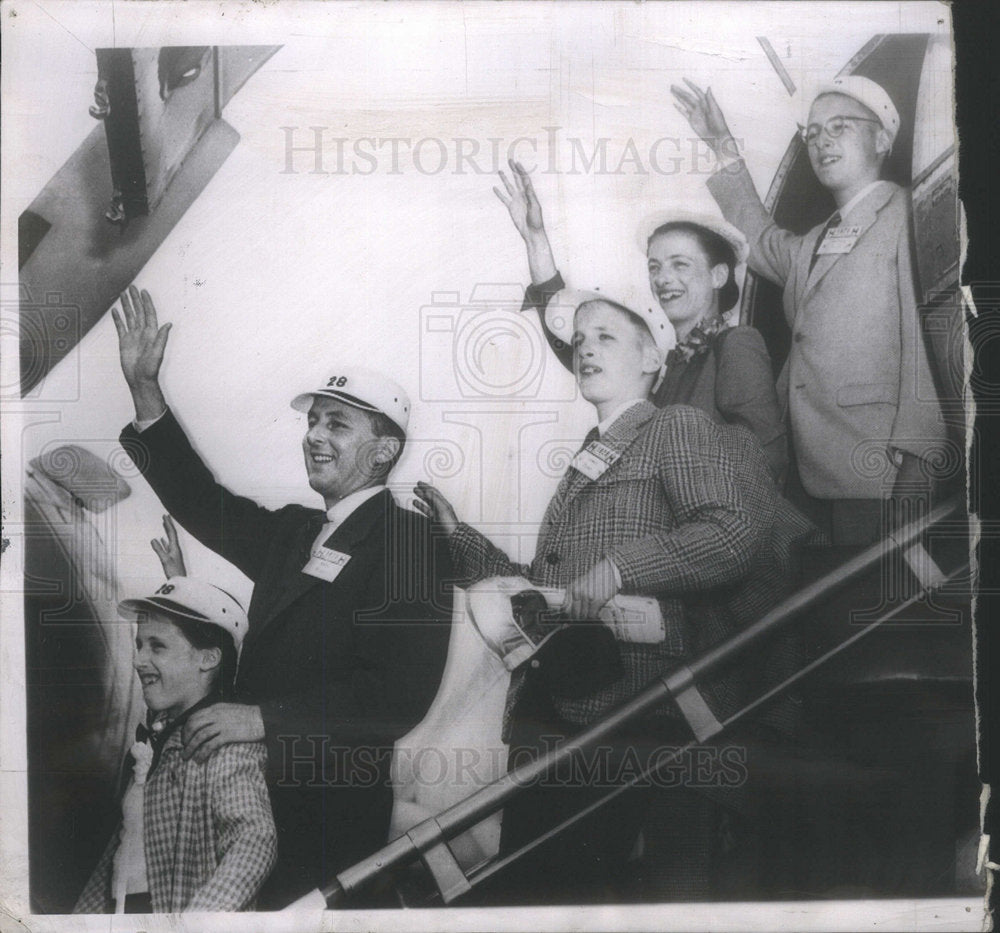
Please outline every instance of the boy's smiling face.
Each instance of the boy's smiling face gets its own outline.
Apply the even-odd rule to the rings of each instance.
[[[872,111],[854,99],[842,94],[828,93],[820,96],[813,102],[808,119],[809,125],[824,126],[827,121],[836,116],[848,117],[842,134],[832,139],[824,129],[807,147],[810,163],[820,183],[832,192],[858,190],[879,177],[882,154],[888,152],[888,138]]]
[[[142,685],[143,696],[147,706],[153,712],[166,712],[172,718],[192,706],[206,695],[212,680],[211,672],[219,662],[216,649],[201,649],[194,647],[167,615],[151,611],[139,616],[136,633],[134,666]]]

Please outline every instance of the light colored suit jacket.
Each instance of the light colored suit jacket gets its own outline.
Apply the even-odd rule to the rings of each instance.
[[[276,833],[264,777],[266,754],[263,743],[236,743],[222,746],[203,763],[182,759],[180,729],[166,738],[160,762],[148,778],[143,794],[144,846],[152,908],[155,913],[174,913],[182,911],[235,911],[250,907],[276,860]],[[116,831],[74,908],[74,913],[99,913],[111,911],[112,862],[120,838]]]
[[[634,693],[680,658],[700,652],[764,612],[787,590],[792,547],[811,533],[811,525],[776,493],[760,443],[745,427],[716,424],[705,412],[686,406],[657,407],[645,401],[622,413],[600,440],[620,454],[619,459],[594,481],[570,466],[550,503],[540,527],[535,557],[529,566],[514,565],[504,553],[468,525],[463,525],[449,538],[457,569],[468,577],[525,576],[537,585],[564,587],[607,555],[622,574],[622,593],[657,596],[666,625],[666,638],[660,645],[618,644],[625,673],[619,680],[580,699],[556,699],[557,710],[569,721],[588,724]],[[712,697],[730,709],[736,698],[719,682]]]
[[[919,323],[911,255],[909,192],[886,181],[878,185],[853,209],[845,224],[860,227],[859,237],[849,253],[820,255],[810,272],[810,262],[823,224],[800,237],[776,226],[764,208],[742,160],[710,178],[707,185],[726,218],[744,232],[752,246],[748,264],[756,272],[783,287],[783,309],[792,333],[791,350],[778,385],[787,403],[798,467],[805,490],[819,499],[882,498],[890,495],[897,471],[886,451],[890,446],[930,460],[944,450],[946,432]]]

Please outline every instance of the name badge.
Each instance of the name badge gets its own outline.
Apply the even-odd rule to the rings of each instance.
[[[571,466],[591,480],[597,480],[604,472],[620,458],[621,454],[599,441],[593,441],[574,456]]]
[[[310,559],[303,568],[302,572],[327,582],[334,581],[352,557],[350,555],[319,545],[312,549]]]
[[[818,248],[817,255],[838,254],[845,254],[851,252],[861,233],[861,227],[857,225],[844,225],[830,228]]]

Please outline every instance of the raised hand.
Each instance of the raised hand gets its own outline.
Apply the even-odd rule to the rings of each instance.
[[[685,77],[686,90],[677,85],[671,85],[670,91],[674,98],[674,106],[687,120],[693,131],[715,152],[730,151],[728,146],[723,149],[724,141],[733,139],[721,109],[714,98],[710,88],[704,91]]]
[[[158,376],[163,359],[171,324],[158,325],[156,310],[151,297],[145,290],[140,291],[133,285],[121,295],[121,313],[113,307],[112,316],[118,335],[121,367],[135,403],[137,418],[141,420],[152,420],[162,414],[166,406],[159,386]]]
[[[163,521],[166,537],[162,539],[151,539],[151,545],[160,560],[165,575],[168,579],[177,576],[186,576],[186,570],[175,525],[169,515],[163,515]]]
[[[123,373],[130,387],[146,382],[157,382],[171,325],[158,326],[156,310],[151,297],[147,291],[140,291],[133,285],[121,295],[121,315],[113,307],[112,314],[119,338],[120,359]]]
[[[420,512],[444,530],[450,536],[457,529],[459,522],[456,512],[450,503],[436,487],[421,481],[413,489],[416,498],[414,503]]]
[[[525,240],[544,232],[544,226],[542,210],[529,175],[521,163],[509,160],[513,183],[502,170],[498,173],[504,187],[504,191],[495,186],[493,190],[497,197],[506,207],[517,230]]]
[[[498,187],[493,188],[494,193],[507,209],[516,228],[525,242],[531,280],[534,284],[541,284],[553,278],[558,273],[543,221],[542,210],[529,175],[521,163],[509,159],[513,183],[502,170],[499,175],[504,187],[503,191]]]

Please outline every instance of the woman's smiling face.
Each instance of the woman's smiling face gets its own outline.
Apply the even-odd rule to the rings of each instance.
[[[711,265],[709,257],[694,234],[683,230],[671,230],[654,236],[648,244],[647,258],[650,289],[681,339],[702,320],[717,315],[719,310],[719,290],[727,282],[729,269],[723,264]]]

